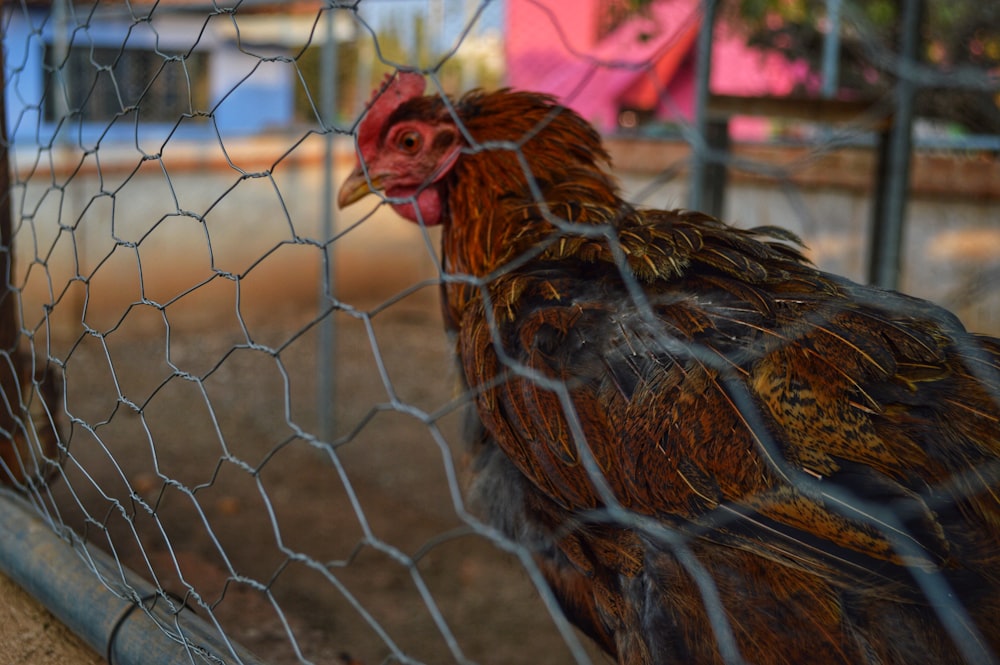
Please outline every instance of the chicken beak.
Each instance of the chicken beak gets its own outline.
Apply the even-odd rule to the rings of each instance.
[[[374,191],[381,188],[381,178],[373,175],[369,185],[369,179],[365,174],[360,163],[342,184],[339,190],[337,201],[339,208],[344,208],[358,201]]]

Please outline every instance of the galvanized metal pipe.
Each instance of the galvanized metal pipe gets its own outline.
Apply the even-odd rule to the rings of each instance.
[[[826,98],[832,98],[836,95],[839,84],[840,38],[842,0],[826,0],[826,11],[827,29],[824,36],[823,45],[822,74],[822,82],[821,95]]]
[[[73,534],[68,541],[58,536],[27,501],[10,490],[0,488],[0,571],[23,588],[112,665],[156,665],[197,663],[263,665],[262,661],[223,636],[220,630],[189,609],[172,610],[167,600],[148,582],[93,545],[86,546]],[[140,601],[146,609],[138,607]]]
[[[692,210],[703,210],[705,205],[706,172],[710,158],[708,140],[708,103],[710,92],[711,60],[714,25],[718,7],[718,0],[703,0],[701,23],[697,44],[696,59],[694,138],[690,172],[688,208]]]
[[[907,204],[909,196],[915,97],[918,89],[917,74],[924,0],[905,0],[903,3],[899,60],[896,76],[894,119],[884,150],[884,172],[880,176],[884,191],[876,193],[869,268],[869,281],[879,287],[896,290],[899,286],[899,276],[902,260],[902,246]]]
[[[327,8],[324,17],[324,39],[321,52],[321,121],[326,132],[324,136],[322,225],[321,241],[325,243],[324,247],[318,299],[318,309],[321,316],[325,313],[320,323],[317,356],[317,402],[318,432],[321,440],[329,442],[333,438],[335,429],[334,402],[336,371],[335,363],[336,333],[334,312],[327,312],[336,296],[333,238],[336,226],[336,211],[333,201],[335,188],[334,177],[335,126],[337,102],[338,64],[338,44],[335,31],[336,8]]]

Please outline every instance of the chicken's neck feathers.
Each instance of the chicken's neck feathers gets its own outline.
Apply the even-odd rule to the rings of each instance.
[[[470,142],[443,183],[446,205],[442,245],[446,271],[451,278],[445,287],[449,320],[460,321],[463,308],[478,299],[493,279],[539,263],[556,267],[571,262],[585,263],[660,290],[683,278],[689,270],[719,274],[739,288],[741,283],[774,285],[785,282],[787,289],[834,291],[838,289],[801,256],[794,235],[776,229],[738,230],[702,213],[640,209],[626,202],[609,170],[611,161],[596,131],[578,115],[537,94],[504,92],[470,94],[455,104],[463,133]]]

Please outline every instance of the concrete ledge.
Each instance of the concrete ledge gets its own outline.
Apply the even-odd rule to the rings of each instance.
[[[106,662],[99,656],[34,598],[7,577],[0,573],[0,644],[4,645],[3,660],[10,665],[99,665]]]

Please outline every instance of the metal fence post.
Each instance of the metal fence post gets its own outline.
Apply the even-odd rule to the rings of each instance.
[[[903,231],[909,188],[915,96],[918,88],[916,66],[919,58],[920,32],[923,19],[923,0],[906,0],[903,4],[899,60],[896,72],[896,85],[894,93],[894,121],[889,135],[882,139],[887,143],[879,150],[885,150],[885,171],[880,178],[884,188],[875,195],[870,244],[869,282],[886,289],[898,289],[901,263]]]
[[[334,26],[336,8],[327,8],[324,18],[324,42],[322,47],[321,86],[321,114],[324,127],[323,194],[322,212],[323,272],[320,279],[319,304],[320,315],[327,310],[336,293],[334,267],[334,252],[330,244],[335,228],[335,208],[333,204],[334,160],[334,127],[337,103],[337,45]],[[335,422],[333,410],[335,384],[335,354],[336,336],[334,313],[330,311],[322,320],[320,326],[317,371],[317,411],[319,422],[319,433],[321,440],[329,442],[333,437]]]
[[[822,84],[821,93],[824,98],[832,98],[836,96],[839,83],[840,37],[842,6],[842,0],[826,0],[827,30],[824,36],[823,45],[822,72]]]
[[[702,0],[702,21],[697,43],[697,55],[695,91],[695,110],[693,151],[690,172],[689,195],[688,208],[692,210],[704,210],[707,167],[711,159],[708,132],[708,100],[710,92],[711,60],[713,40],[713,31],[719,0]]]

